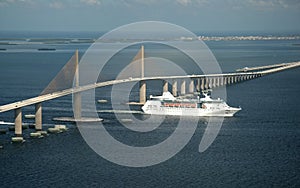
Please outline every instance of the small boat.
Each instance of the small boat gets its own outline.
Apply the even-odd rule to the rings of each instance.
[[[47,131],[37,131],[37,133],[39,133],[43,136],[47,136],[48,135]]]
[[[55,51],[57,49],[53,48],[39,48],[38,51]]]
[[[43,137],[41,133],[39,132],[32,132],[31,134],[30,132],[30,137],[36,138],[40,138]]]
[[[99,103],[107,103],[108,101],[104,99],[101,99],[96,101]]]
[[[60,133],[63,131],[57,128],[48,128],[48,132],[51,133]]]
[[[12,137],[12,142],[15,143],[22,143],[26,141],[22,138],[24,137]]]
[[[54,129],[55,128],[56,129],[60,129],[58,130],[65,131],[69,129],[67,128],[66,125],[55,125]]]
[[[48,128],[48,132],[51,133],[60,133],[64,131],[67,131],[69,129],[64,125],[54,125],[54,127],[52,128]]]
[[[24,117],[27,119],[34,119],[35,117],[35,115],[33,114],[26,114]]]

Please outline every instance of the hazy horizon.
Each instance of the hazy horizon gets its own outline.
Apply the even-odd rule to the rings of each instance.
[[[161,21],[168,22],[182,26],[196,33],[232,33],[236,32],[241,33],[300,33],[300,26],[298,18],[300,17],[300,1],[294,0],[246,0],[242,1],[234,0],[226,0],[222,1],[214,0],[165,0],[161,1],[157,0],[125,0],[119,1],[97,0],[64,0],[60,1],[52,0],[47,1],[33,0],[2,0],[0,3],[0,31],[6,32],[13,31],[51,31],[68,32],[72,31],[107,32],[117,27],[134,22],[143,21]]]

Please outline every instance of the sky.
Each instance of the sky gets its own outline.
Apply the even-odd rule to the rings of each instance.
[[[276,33],[286,32],[293,33],[300,33],[300,0],[59,0],[0,0],[0,31],[72,31],[76,32],[83,31],[94,31],[105,32],[125,24],[140,21],[164,21],[179,25],[195,32],[253,32]]]

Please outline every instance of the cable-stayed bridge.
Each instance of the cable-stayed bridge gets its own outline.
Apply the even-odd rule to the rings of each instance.
[[[72,94],[74,95],[74,119],[79,121],[84,117],[81,117],[81,92],[87,91],[93,89],[117,84],[121,84],[131,82],[139,82],[140,88],[140,100],[137,104],[144,104],[146,101],[146,83],[150,80],[164,80],[162,88],[163,91],[168,91],[170,82],[172,85],[172,92],[174,96],[180,95],[184,95],[187,93],[194,93],[195,90],[199,91],[233,84],[253,79],[288,69],[294,68],[300,66],[300,62],[283,63],[279,64],[256,67],[247,67],[240,69],[233,73],[215,74],[209,74],[173,76],[160,76],[144,77],[144,48],[143,45],[138,53],[132,61],[141,60],[141,77],[131,78],[131,77],[123,79],[106,81],[84,85],[83,86],[79,85],[78,56],[78,52],[77,50],[70,60],[44,90],[39,96],[16,102],[0,106],[0,113],[13,110],[15,111],[15,135],[21,137],[22,135],[22,107],[31,105],[35,105],[35,130],[42,130],[42,102],[43,102],[61,97]],[[73,79],[75,84],[73,86]]]

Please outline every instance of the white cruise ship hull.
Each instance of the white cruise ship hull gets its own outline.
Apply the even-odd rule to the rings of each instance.
[[[237,112],[241,110],[241,108],[237,108],[228,106],[223,100],[219,99],[211,99],[207,94],[205,98],[195,100],[191,99],[177,99],[169,92],[164,92],[162,96],[155,96],[157,97],[150,96],[150,100],[148,100],[142,108],[142,109],[145,114],[158,115],[184,116],[210,117],[212,116],[227,117],[231,117]]]
[[[189,116],[208,117],[231,117],[237,112],[241,110],[241,108],[236,108],[230,107],[226,109],[220,110],[215,110],[196,108],[185,108],[165,107],[159,107],[155,109],[149,109],[142,107],[144,108],[142,108],[145,114],[158,115],[163,115],[182,116]]]

